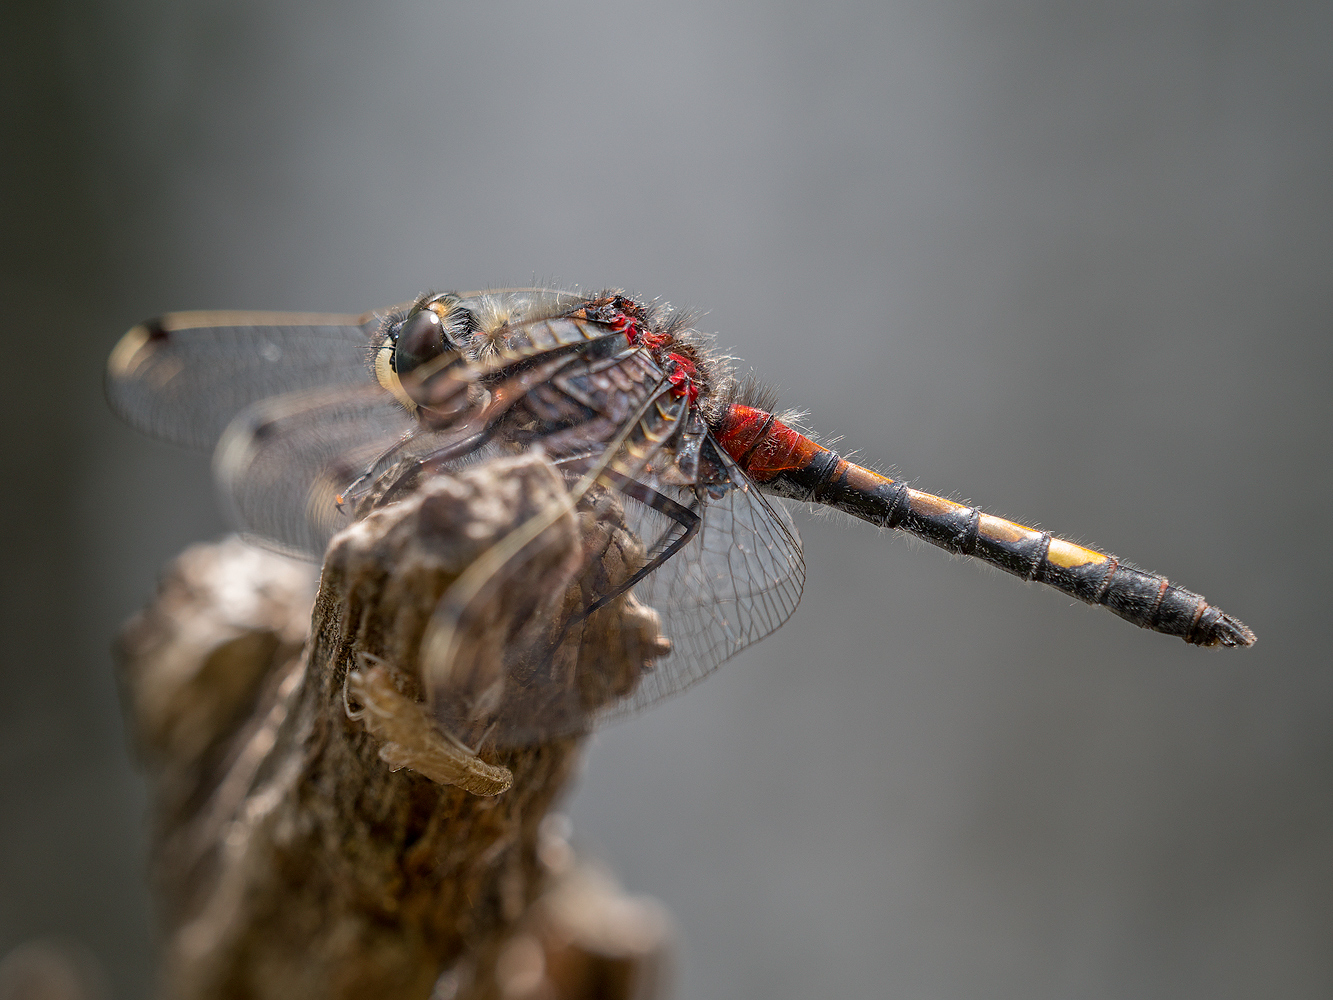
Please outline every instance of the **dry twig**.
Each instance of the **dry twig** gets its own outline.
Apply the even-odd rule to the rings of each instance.
[[[657,979],[667,933],[659,912],[581,874],[544,818],[575,772],[581,737],[568,736],[479,758],[441,732],[423,702],[427,684],[417,654],[439,599],[477,557],[563,493],[563,480],[543,458],[531,455],[494,461],[423,483],[408,500],[374,511],[334,539],[326,559],[307,639],[305,626],[314,589],[311,568],[232,540],[184,552],[167,574],[155,601],[126,627],[119,651],[130,720],[157,797],[156,879],[165,927],[164,990],[172,998],[322,998],[510,997],[637,997]],[[604,509],[566,513],[525,550],[524,568],[465,623],[464,649],[480,675],[513,643],[560,634],[579,603],[576,580],[592,559],[611,575],[633,573],[636,548]],[[580,634],[574,651],[585,697],[613,697],[650,665],[641,650],[655,648],[653,613],[624,598],[597,634]],[[607,564],[606,537],[617,534],[616,559]]]

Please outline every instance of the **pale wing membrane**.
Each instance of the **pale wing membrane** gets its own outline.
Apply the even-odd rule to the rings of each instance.
[[[685,546],[633,589],[636,599],[659,613],[663,635],[671,642],[671,653],[657,660],[654,669],[643,676],[634,692],[599,713],[601,719],[617,718],[679,692],[705,677],[729,658],[783,626],[799,604],[804,582],[804,566],[798,532],[786,508],[765,498],[740,470],[731,469],[735,486],[719,499],[706,498],[702,506],[690,491],[658,486],[659,490],[703,516],[699,531]],[[638,517],[636,529],[647,546],[660,548],[679,534],[674,522],[651,509],[631,501],[626,508]]]
[[[563,633],[539,637],[532,632],[510,644],[502,683],[486,686],[476,679],[491,680],[475,662],[435,663],[426,666],[442,682],[433,686],[435,712],[444,726],[465,740],[487,738],[499,746],[523,745],[586,730],[600,720],[622,716],[687,688],[741,650],[782,626],[798,604],[805,576],[799,538],[786,510],[772,506],[739,470],[728,467],[735,486],[719,498],[700,501],[690,489],[662,485],[648,468],[622,489],[610,489],[604,479],[577,500],[587,545],[590,519],[603,531],[604,548],[594,552],[569,598],[575,602],[573,621]],[[447,629],[462,635],[488,617],[490,602],[519,585],[542,556],[539,537],[525,525],[512,536],[526,543],[495,547],[510,552],[489,579],[460,605],[446,594],[436,615],[448,618]],[[682,507],[703,519],[686,545],[634,586],[630,603],[615,602],[584,617],[578,612],[617,592],[616,582],[673,546],[689,528]],[[602,464],[627,467],[640,440],[623,442]],[[665,514],[630,493],[666,508]],[[493,702],[504,707],[487,714]]]
[[[372,382],[349,386],[329,386],[260,400],[243,411],[227,428],[214,455],[215,475],[232,521],[258,540],[281,550],[319,557],[333,535],[370,507],[405,497],[422,474],[472,461],[486,442],[490,423],[527,388],[524,373],[503,383],[485,397],[491,405],[468,406],[465,394],[485,365],[454,365],[436,373],[431,382],[437,402],[448,402],[452,413],[435,412],[435,427],[425,427],[405,411],[391,393]]]
[[[367,366],[370,341],[380,325],[378,316],[229,312],[172,313],[134,328],[123,337],[110,358],[106,382],[107,397],[113,409],[131,425],[153,436],[195,448],[211,448],[228,424],[242,410],[261,399],[322,386],[365,384],[371,377]]]
[[[354,387],[331,387],[282,395],[253,404],[231,423],[220,442],[214,459],[215,475],[231,518],[244,532],[275,548],[319,558],[333,534],[352,523],[351,512],[338,506],[337,497],[388,449],[401,441],[417,424],[388,393],[373,384]]]
[[[467,742],[488,738],[503,746],[537,742],[585,729],[600,710],[632,689],[661,644],[656,624],[621,598],[592,621],[587,610],[626,592],[646,558],[638,538],[632,534],[618,493],[599,482],[610,467],[632,472],[642,470],[689,408],[680,400],[668,400],[671,388],[663,379],[600,452],[563,462],[564,485],[473,562],[440,599],[422,644],[423,680],[438,720],[450,732]],[[575,562],[553,561],[564,546],[572,544],[575,550],[563,549]],[[516,601],[528,603],[516,619]]]

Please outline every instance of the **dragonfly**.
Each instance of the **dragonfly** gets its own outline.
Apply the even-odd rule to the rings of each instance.
[[[246,535],[272,547],[318,559],[335,533],[368,511],[401,501],[428,479],[497,457],[539,452],[559,470],[567,487],[561,509],[608,510],[639,544],[631,569],[613,581],[584,579],[575,613],[543,652],[527,652],[504,668],[509,690],[549,690],[544,696],[498,700],[449,681],[458,623],[486,586],[444,597],[421,645],[435,716],[450,733],[487,734],[498,745],[515,745],[578,731],[681,691],[789,620],[805,583],[801,544],[787,502],[824,505],[1049,587],[1141,626],[1205,647],[1248,647],[1255,633],[1193,592],[1111,555],[933,494],[848,460],[801,431],[756,381],[740,377],[684,313],[613,290],[594,294],[543,287],[426,294],[405,305],[362,315],[181,311],[139,324],[125,334],[110,356],[105,386],[111,407],[134,427],[163,440],[214,451],[214,474],[229,515]],[[558,683],[552,650],[572,628],[589,628],[631,598],[651,610],[661,634],[643,647],[633,681],[590,700],[577,684]],[[557,511],[477,561],[491,590],[525,571],[524,546]]]

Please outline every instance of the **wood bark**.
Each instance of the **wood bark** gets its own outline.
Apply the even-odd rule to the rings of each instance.
[[[316,589],[313,568],[233,539],[189,549],[168,570],[155,600],[126,626],[118,651],[131,729],[153,784],[157,827],[154,870],[163,926],[162,992],[175,1000],[342,998],[556,998],[650,996],[660,988],[668,924],[654,903],[631,899],[575,859],[551,809],[576,775],[583,737],[578,734],[476,755],[439,729],[428,706],[432,670],[419,653],[441,599],[479,557],[564,496],[563,479],[540,455],[497,460],[420,484],[409,499],[370,513],[333,539]],[[458,628],[461,653],[481,676],[495,676],[509,644],[565,635],[589,569],[627,579],[643,554],[602,509],[562,509],[524,551],[522,569],[483,597]],[[650,663],[655,617],[625,597],[574,648],[584,690],[612,699]],[[611,676],[600,688],[586,678]]]

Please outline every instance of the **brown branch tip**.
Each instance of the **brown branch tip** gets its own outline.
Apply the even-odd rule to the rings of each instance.
[[[565,821],[551,809],[576,774],[585,727],[560,720],[548,736],[505,744],[482,734],[480,753],[439,724],[439,643],[448,640],[450,684],[476,703],[545,711],[577,703],[587,718],[628,691],[663,648],[652,612],[623,597],[594,629],[570,629],[593,551],[601,573],[627,579],[643,552],[606,502],[569,509],[560,475],[538,454],[495,460],[422,482],[407,499],[369,513],[333,539],[317,587],[313,567],[232,539],[188,549],[169,567],[152,602],[127,624],[117,648],[129,727],[152,786],[155,812],[154,880],[163,925],[162,994],[175,1000],[344,998],[565,1000],[661,996],[669,949],[669,922],[657,903],[625,895],[606,874],[574,858]],[[544,647],[569,683],[534,709],[532,693],[513,683],[515,652]],[[467,572],[498,559],[506,573]]]

